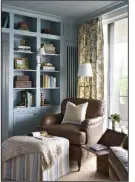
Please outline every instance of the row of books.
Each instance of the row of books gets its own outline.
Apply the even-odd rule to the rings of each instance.
[[[20,108],[27,107],[32,107],[34,104],[34,95],[31,93],[27,91],[21,91],[21,102],[19,106],[16,106]]]
[[[52,88],[56,87],[56,78],[52,76],[44,75],[42,75],[42,79],[40,80],[42,80],[42,84],[43,88]]]

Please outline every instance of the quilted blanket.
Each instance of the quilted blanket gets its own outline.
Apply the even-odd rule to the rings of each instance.
[[[54,163],[55,159],[56,158],[60,155],[62,150],[61,147],[59,139],[54,137],[53,138],[43,137],[42,138],[44,139],[38,139],[33,137],[27,136],[13,136],[6,140],[2,143],[2,162],[4,162],[15,157],[25,154],[30,153],[39,153],[41,157],[41,159],[43,170],[50,168],[51,168]]]

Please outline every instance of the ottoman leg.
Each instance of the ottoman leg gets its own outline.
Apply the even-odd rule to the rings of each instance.
[[[80,171],[81,165],[81,161],[78,161],[78,171]]]

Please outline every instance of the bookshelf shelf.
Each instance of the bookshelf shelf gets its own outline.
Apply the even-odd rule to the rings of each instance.
[[[33,90],[37,88],[35,88],[14,88],[14,90]]]
[[[29,54],[33,54],[34,52],[21,51],[14,51],[14,53],[18,53]]]
[[[16,35],[20,35],[33,37],[37,37],[37,33],[36,32],[32,32],[23,30],[13,30],[14,34]]]
[[[56,54],[46,53],[45,57],[46,56],[60,56],[60,54]]]
[[[10,29],[8,28],[2,28],[2,33],[10,33]]]
[[[60,40],[61,37],[59,36],[47,34],[40,34],[41,39],[42,38],[56,40]]]
[[[14,109],[14,111],[20,111],[18,112],[23,111],[27,111],[29,109],[36,109],[36,107],[32,106],[34,107],[19,107],[15,106]]]
[[[60,71],[52,71],[44,70],[40,70],[40,72],[43,72],[50,73],[48,72],[52,73],[50,72],[55,73],[60,73]]]
[[[60,87],[56,87],[52,88],[51,87],[47,88],[43,88],[41,87],[40,89],[48,90],[51,89],[60,89]]]
[[[35,72],[37,70],[33,70],[27,69],[29,70],[23,69],[14,69],[15,72]]]
[[[47,104],[49,105],[45,105],[41,106],[41,108],[50,107],[58,107],[60,105],[55,105]]]

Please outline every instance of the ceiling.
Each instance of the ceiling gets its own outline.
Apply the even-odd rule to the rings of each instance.
[[[2,4],[19,7],[19,8],[30,9],[28,10],[38,11],[42,13],[45,13],[54,15],[59,16],[65,19],[68,18],[73,19],[77,19],[81,17],[82,17],[106,7],[114,4],[118,2],[119,1],[25,1],[6,1],[2,0]]]

